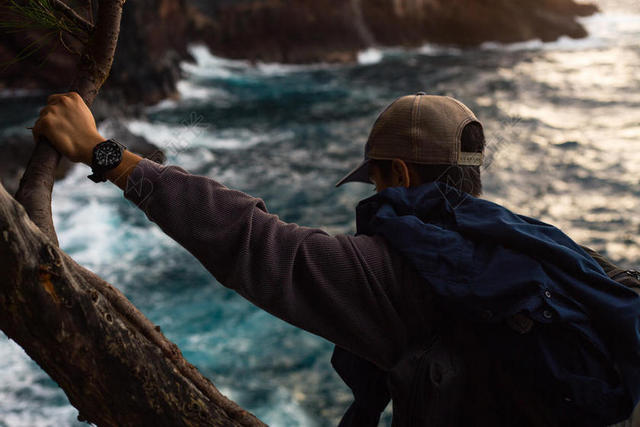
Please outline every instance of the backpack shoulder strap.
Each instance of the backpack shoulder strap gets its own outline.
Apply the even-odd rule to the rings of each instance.
[[[604,270],[610,278],[630,288],[640,295],[640,272],[635,270],[621,268],[613,263],[601,254],[585,246],[581,246]]]

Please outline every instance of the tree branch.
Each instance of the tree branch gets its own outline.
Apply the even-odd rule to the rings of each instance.
[[[113,60],[117,44],[123,5],[126,0],[100,0],[94,35],[86,46],[78,66],[78,71],[70,89],[79,93],[87,105],[91,105],[102,85],[108,76]],[[20,185],[15,197],[25,208],[33,221],[49,238],[57,246],[58,242],[51,214],[51,194],[53,186],[55,171],[60,159],[59,153],[46,141],[39,141],[36,146],[21,180]]]
[[[89,22],[82,17],[66,4],[60,0],[50,0],[53,8],[60,12],[64,14],[64,16],[72,22],[78,27],[90,35],[94,32],[94,25]]]
[[[177,346],[171,342],[115,288],[76,263],[50,241],[28,218],[25,211],[0,185],[0,278],[0,328],[21,346],[64,390],[70,401],[80,412],[79,418],[101,426],[145,425],[164,426],[265,426],[257,418],[225,397],[183,357]]]

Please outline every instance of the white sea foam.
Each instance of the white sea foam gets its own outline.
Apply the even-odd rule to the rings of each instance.
[[[378,63],[382,60],[383,56],[383,51],[377,48],[369,48],[358,53],[357,59],[359,64],[365,65],[369,65]]]
[[[416,52],[420,54],[428,56],[443,55],[459,55],[463,53],[462,49],[455,47],[438,45],[430,43],[428,43],[414,50]]]
[[[298,402],[296,401],[288,390],[279,386],[270,397],[268,406],[255,411],[266,424],[276,426],[298,426],[313,427],[318,424],[312,418],[308,416]]]
[[[142,120],[131,120],[126,124],[132,133],[144,137],[164,150],[169,162],[179,164],[188,169],[193,169],[203,167],[214,160],[214,154],[209,150],[238,150],[247,149],[262,143],[284,138],[290,137],[290,131],[281,131],[269,133],[257,133],[245,128],[217,129],[212,125],[205,123],[194,125],[192,121],[198,121],[198,117],[186,117],[183,125],[178,126],[161,123],[153,123]]]
[[[286,64],[271,62],[273,63],[257,62],[254,69],[258,71],[263,75],[283,75],[298,72],[311,71],[325,69],[339,68],[341,64],[332,64],[323,62],[319,62],[310,64]]]
[[[202,78],[211,78],[228,79],[240,76],[248,77],[255,76],[286,75],[286,74],[305,71],[311,71],[321,69],[327,69],[340,67],[340,65],[332,64],[321,62],[309,64],[286,64],[274,62],[264,62],[260,61],[252,62],[245,60],[237,60],[220,57],[212,54],[208,48],[204,45],[194,44],[188,49],[196,62],[182,62],[182,69],[189,75]]]
[[[192,99],[199,100],[213,100],[211,99],[219,100],[224,99],[230,101],[232,97],[228,92],[220,88],[209,86],[204,86],[188,80],[182,80],[177,83],[177,88],[180,95],[181,99],[186,100]]]
[[[25,353],[15,342],[6,339],[4,334],[0,334],[0,400],[3,409],[0,421],[0,425],[5,425],[13,427],[51,427],[69,424],[77,416],[77,411],[71,405],[61,406],[54,404],[42,404],[42,402],[52,402],[65,399],[63,392],[52,383],[48,383],[47,376]],[[33,401],[41,402],[37,407],[33,405]]]
[[[125,251],[118,248],[125,240],[125,235],[126,230],[119,226],[119,216],[117,212],[117,203],[122,197],[121,192],[112,186],[97,186],[86,178],[90,171],[86,166],[76,166],[64,180],[58,181],[54,187],[52,208],[54,220],[61,246],[66,251],[78,262],[95,270],[109,272],[124,267],[132,261]]]
[[[182,69],[189,74],[194,76],[212,78],[228,78],[232,76],[234,69],[245,69],[251,65],[248,61],[226,59],[212,55],[207,47],[203,45],[193,45],[188,49],[196,62],[182,62]]]
[[[220,88],[209,85],[199,83],[195,81],[185,79],[177,82],[176,88],[178,93],[179,99],[165,99],[154,105],[147,107],[145,111],[148,113],[152,113],[174,109],[185,102],[195,102],[199,103],[206,102],[210,104],[214,102],[218,106],[231,104],[236,98],[228,92]]]
[[[184,126],[173,125],[162,123],[153,123],[142,120],[132,120],[126,123],[130,131],[135,134],[144,137],[160,148],[164,149],[165,153],[169,158],[181,151],[186,150],[199,144],[200,139],[206,130],[205,125],[199,126],[195,125],[189,126],[187,121]]]
[[[157,112],[159,111],[173,109],[178,105],[178,103],[176,99],[165,99],[152,106],[147,107],[146,111],[149,113]]]
[[[44,95],[46,92],[42,90],[31,89],[13,88],[5,88],[0,90],[0,99],[28,97]]]

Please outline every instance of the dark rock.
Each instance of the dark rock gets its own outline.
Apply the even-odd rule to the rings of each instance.
[[[498,0],[487,2],[472,0],[299,0],[293,3],[284,0],[222,1],[189,0],[208,17],[194,32],[208,44],[213,53],[227,57],[253,60],[297,63],[321,61],[330,62],[353,61],[359,50],[369,46],[418,46],[428,42],[461,46],[474,46],[486,41],[515,42],[539,38],[544,41],[552,41],[564,35],[576,38],[587,36],[585,30],[575,17],[588,15],[598,11],[596,6],[577,3],[573,0]]]
[[[595,6],[578,4],[571,0],[524,0],[516,2],[505,0],[489,2],[480,2],[476,0],[442,1],[409,1],[391,2],[380,0],[368,0],[363,3],[364,16],[378,42],[384,45],[417,45],[426,42],[464,46],[473,46],[488,41],[509,43],[539,38],[545,41],[552,41],[563,35],[577,38],[586,36],[586,30],[575,20],[577,16],[593,13],[598,10]]]
[[[275,0],[235,2],[194,2],[210,19],[201,21],[201,27],[195,29],[199,38],[203,39],[215,54],[227,57],[274,62],[299,63],[324,61],[329,62],[347,62],[355,60],[357,52],[367,46],[367,41],[362,38],[353,22],[354,12],[351,1],[339,0],[326,1],[312,0],[298,0],[294,2]]]
[[[7,136],[0,141],[0,181],[7,191],[13,195],[17,191],[20,181],[35,145],[32,135],[27,134]],[[63,179],[74,164],[66,159],[62,159],[56,171],[56,179]]]
[[[579,147],[579,142],[575,141],[566,141],[561,143],[555,144],[557,147],[565,149],[574,149]]]
[[[176,83],[181,76],[180,61],[189,58],[187,47],[190,42],[204,41],[215,54],[231,58],[290,63],[355,61],[358,51],[370,46],[417,46],[428,42],[466,46],[472,46],[486,41],[515,42],[538,38],[548,42],[562,36],[585,37],[586,31],[575,18],[594,13],[597,6],[577,3],[573,0],[491,0],[298,0],[294,2],[281,0],[134,0],[125,3],[119,44],[112,71],[95,108],[98,118],[129,116],[140,112],[138,105],[148,105],[176,95]],[[64,92],[73,78],[76,59],[65,50],[52,44],[41,51],[50,55],[44,64],[42,54],[37,54],[0,71],[0,88],[29,88]],[[16,57],[28,43],[37,40],[39,34],[32,31],[27,33],[0,34],[0,64]]]
[[[137,0],[125,3],[118,48],[110,75],[101,93],[98,111],[109,110],[102,117],[136,114],[138,110],[135,104],[148,105],[176,95],[176,83],[181,74],[180,61],[190,58],[187,49],[193,25],[195,9],[187,5],[186,0]],[[53,40],[38,52],[9,66],[0,68],[0,89],[17,88],[41,89],[51,92],[64,92],[70,86],[78,58],[68,52]],[[41,34],[34,31],[11,33],[0,31],[0,64],[7,64],[20,55],[28,44],[39,39]],[[0,20],[7,21],[15,18],[8,17],[0,7]],[[74,46],[71,40],[65,42]]]
[[[104,93],[108,93],[111,98],[122,100],[126,104],[142,103],[146,105],[153,104],[176,95],[176,84],[181,76],[180,61],[190,58],[187,50],[188,44],[192,37],[191,33],[194,19],[195,9],[188,6],[186,0],[138,0],[126,3],[121,25],[120,39],[111,74],[104,87]]]

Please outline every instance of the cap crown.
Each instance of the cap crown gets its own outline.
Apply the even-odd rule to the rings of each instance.
[[[478,165],[482,163],[482,153],[461,153],[461,132],[467,124],[478,121],[473,112],[462,103],[450,97],[420,94],[404,96],[396,100],[383,111],[374,124],[365,147],[365,157],[375,159],[389,159],[398,158],[409,162],[427,164]]]

